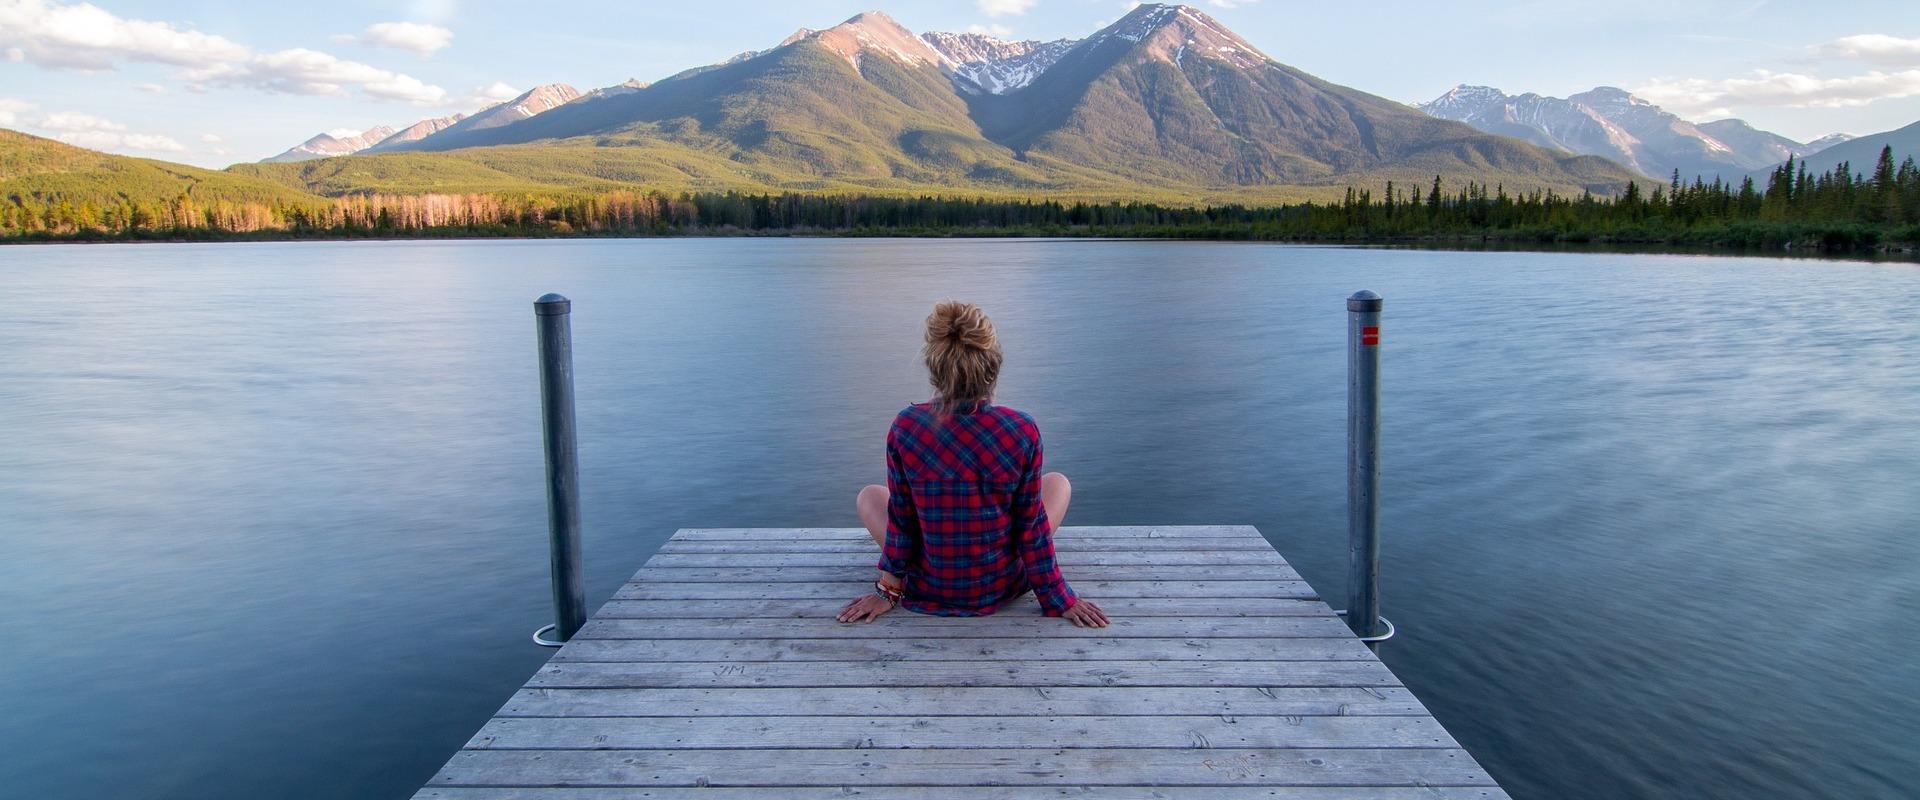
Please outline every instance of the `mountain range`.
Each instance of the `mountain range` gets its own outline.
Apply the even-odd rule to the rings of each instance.
[[[1811,154],[1851,138],[1839,133],[1807,144],[1754,128],[1744,121],[1731,119],[1695,124],[1619,88],[1603,87],[1561,99],[1532,93],[1509,95],[1493,87],[1462,85],[1418,108],[1434,116],[1464,122],[1484,131],[1517,138],[1558,151],[1604,157],[1646,175],[1665,180],[1677,169],[1684,178],[1703,177],[1709,181],[1717,177],[1736,181],[1750,171]]]
[[[419,121],[397,132],[386,126],[376,127],[356,136],[340,137],[324,133],[260,163],[289,163],[364,153],[390,152],[418,148],[418,143],[430,137],[441,137],[438,141],[448,141],[448,137],[457,138],[464,133],[508,125],[583,98],[597,98],[630,92],[643,85],[632,81],[585,94],[566,84],[543,85],[507,101],[488,106],[471,115],[463,113]]]
[[[881,12],[866,12],[830,29],[803,29],[772,48],[690,70],[649,85],[635,82],[585,94],[556,83],[390,148],[384,141],[351,157],[235,166],[230,170],[324,195],[374,191],[484,191],[648,185],[667,188],[978,193],[1215,202],[1332,197],[1349,185],[1428,184],[1436,174],[1502,184],[1512,190],[1616,191],[1638,175],[1604,159],[1557,151],[1429,115],[1406,105],[1324,80],[1276,61],[1201,11],[1188,6],[1142,5],[1086,39],[1012,43],[977,34],[914,34]]]

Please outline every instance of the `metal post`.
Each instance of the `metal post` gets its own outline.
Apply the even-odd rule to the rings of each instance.
[[[1378,455],[1380,387],[1379,382],[1380,322],[1384,299],[1370,291],[1361,291],[1348,299],[1349,325],[1349,447],[1348,452],[1350,581],[1346,620],[1353,631],[1363,639],[1381,639],[1383,624],[1379,615],[1378,574],[1379,532]]]
[[[557,641],[542,640],[538,631],[534,641],[551,647],[567,641],[585,624],[585,604],[582,569],[577,450],[570,323],[570,300],[558,294],[547,294],[535,302],[540,354],[540,370],[551,547],[551,567]]]

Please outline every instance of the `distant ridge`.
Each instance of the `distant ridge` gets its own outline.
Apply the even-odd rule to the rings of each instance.
[[[397,132],[361,152],[376,153],[394,149],[401,145],[423,139],[447,128],[468,117],[463,113],[458,113],[451,116],[423,120]]]
[[[1741,120],[1730,119],[1695,125],[1623,90],[1605,86],[1564,99],[1533,94],[1509,95],[1493,87],[1462,85],[1418,107],[1436,117],[1464,122],[1486,132],[1515,137],[1564,152],[1604,157],[1663,181],[1676,169],[1688,180],[1695,176],[1736,178],[1752,168],[1814,151],[1808,145],[1752,127]]]
[[[264,160],[269,163],[295,162],[349,155],[366,150],[394,135],[394,130],[385,126],[378,126],[358,134],[338,137],[328,133],[321,133],[282,153]]]
[[[1910,157],[1920,161],[1920,121],[1896,130],[1859,137],[1851,137],[1839,143],[1799,159],[1796,170],[1803,165],[1809,173],[1817,175],[1833,170],[1843,162],[1848,164],[1850,173],[1871,177],[1883,150],[1891,147],[1896,166]],[[1751,172],[1757,182],[1763,187],[1778,164]]]
[[[398,144],[387,150],[416,150],[467,146],[464,142],[477,141],[485,131],[509,126],[553,110],[582,97],[582,92],[563,82],[536,87],[510,100],[493,105],[419,139]]]

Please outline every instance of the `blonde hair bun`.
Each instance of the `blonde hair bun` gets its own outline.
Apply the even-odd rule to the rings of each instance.
[[[984,311],[974,304],[950,300],[937,303],[926,321],[924,357],[938,399],[944,406],[986,401],[991,398],[1002,360],[1002,354],[993,324]]]
[[[944,301],[936,305],[927,322],[926,341],[931,344],[944,339],[965,347],[980,350],[994,350],[998,348],[996,333],[991,321],[982,309],[973,304],[955,301]]]

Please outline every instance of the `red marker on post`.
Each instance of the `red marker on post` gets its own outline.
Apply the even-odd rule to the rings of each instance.
[[[1362,329],[1361,345],[1371,347],[1379,346],[1380,342],[1380,327],[1366,327]]]

